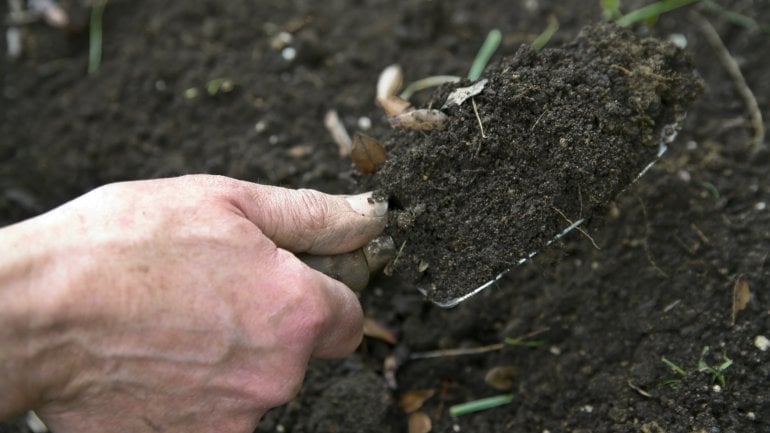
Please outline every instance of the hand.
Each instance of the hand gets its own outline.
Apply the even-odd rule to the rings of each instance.
[[[211,176],[189,176],[180,178],[112,184],[97,189],[38,218],[0,230],[0,248],[15,252],[13,260],[0,259],[0,312],[0,390],[0,417],[33,407],[56,433],[110,431],[252,432],[265,410],[289,401],[299,389],[309,357],[344,357],[359,345],[362,331],[362,312],[356,296],[342,284],[305,266],[292,253],[335,254],[359,248],[384,228],[386,205],[373,203],[364,196],[340,197],[309,190],[289,190]]]

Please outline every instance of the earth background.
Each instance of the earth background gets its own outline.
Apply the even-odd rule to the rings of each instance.
[[[662,15],[654,25],[635,30],[665,38],[681,34],[707,87],[666,156],[581,232],[572,233],[492,287],[454,309],[440,309],[394,277],[379,278],[360,296],[367,317],[394,332],[396,344],[369,336],[357,353],[342,361],[312,361],[303,389],[293,402],[267,413],[257,432],[407,432],[409,416],[397,403],[416,388],[435,391],[421,408],[436,432],[770,432],[770,354],[755,345],[757,336],[770,336],[769,264],[770,228],[770,156],[766,140],[756,144],[748,107],[702,30],[702,17],[716,28],[767,119],[770,75],[770,1],[721,0],[719,6],[760,23],[755,29],[700,4]],[[584,25],[602,20],[599,2],[427,0],[232,1],[192,0],[184,2],[111,0],[104,13],[103,61],[97,74],[87,75],[88,32],[67,33],[39,24],[26,26],[23,57],[10,62],[2,45],[2,99],[0,113],[0,226],[39,214],[106,182],[210,172],[262,183],[343,193],[357,190],[357,178],[349,160],[341,157],[322,121],[328,109],[336,109],[351,133],[370,120],[369,136],[384,135],[389,125],[374,101],[376,77],[387,64],[402,64],[407,81],[438,74],[465,75],[488,31],[498,27],[504,36],[496,59],[532,42],[554,16],[560,26],[548,46],[572,40]],[[449,416],[450,405],[510,392],[511,403],[460,417]],[[475,354],[418,359],[414,355],[429,351],[489,346],[525,335],[524,343]],[[511,389],[494,389],[484,378],[493,367],[513,367]],[[745,308],[733,315],[733,296],[736,286],[752,293]],[[722,371],[724,384],[698,368],[699,361],[716,368],[729,358],[733,363]],[[27,432],[22,419],[0,424],[1,432]],[[206,87],[216,79],[227,79],[233,87],[210,94]],[[634,10],[647,2],[623,1],[623,11]],[[663,357],[687,371],[684,375],[673,371]],[[395,373],[398,389],[389,388],[390,373]],[[297,52],[293,60],[284,58],[288,46]]]

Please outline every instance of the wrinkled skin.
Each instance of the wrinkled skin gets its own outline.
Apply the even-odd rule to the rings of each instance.
[[[359,248],[383,229],[386,209],[362,196],[332,196],[309,190],[290,190],[247,183],[227,178],[204,175],[106,185],[37,218],[0,230],[0,247],[9,253],[0,258],[0,371],[0,419],[34,408],[54,432],[132,431],[251,432],[265,411],[290,400],[299,389],[309,357],[342,357],[355,350],[362,336],[362,313],[357,298],[345,285],[307,267],[292,253],[335,254]]]

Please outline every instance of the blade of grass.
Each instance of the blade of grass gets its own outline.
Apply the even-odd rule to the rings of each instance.
[[[547,28],[532,42],[532,46],[535,50],[539,50],[545,46],[550,40],[554,34],[558,31],[559,27],[559,23],[555,16],[551,14],[548,16],[547,21],[548,21]]]
[[[664,356],[660,359],[664,363],[676,373],[682,376],[686,376],[687,375],[687,371],[681,367],[669,360]]]
[[[760,29],[768,33],[768,27],[762,28],[756,20],[748,16],[728,10],[712,0],[704,0],[702,4],[705,10],[716,13],[723,16],[729,21],[748,30],[756,30]]]
[[[641,21],[653,19],[662,14],[678,8],[692,4],[701,0],[663,0],[657,2],[630,12],[616,20],[616,23],[621,26],[626,27]]]
[[[90,19],[89,38],[88,74],[91,75],[95,74],[99,69],[102,57],[102,38],[103,30],[102,21],[104,10],[106,6],[107,0],[94,0],[92,7]]]
[[[478,80],[486,67],[490,59],[501,43],[502,35],[498,29],[493,29],[488,34],[485,40],[477,54],[473,62],[470,70],[468,74],[468,79],[472,81]]]
[[[436,76],[430,76],[410,83],[399,95],[400,98],[407,100],[416,92],[429,88],[439,86],[446,83],[453,83],[461,81],[461,77],[449,75],[440,75]]]
[[[485,410],[511,403],[513,399],[513,394],[504,394],[501,395],[480,399],[456,405],[449,407],[450,415],[456,417],[471,413]]]
[[[620,7],[620,0],[600,0],[600,5],[602,9],[603,18],[608,21],[616,20],[621,16]]]

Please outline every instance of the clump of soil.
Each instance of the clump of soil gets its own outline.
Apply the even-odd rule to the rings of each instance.
[[[446,129],[427,133],[396,131],[385,141],[389,159],[371,181],[391,199],[392,210],[387,230],[401,250],[392,270],[416,284],[435,302],[444,304],[467,294],[545,247],[576,220],[588,219],[637,178],[644,168],[657,158],[664,128],[683,119],[687,105],[695,99],[703,87],[687,55],[673,45],[651,38],[642,38],[608,23],[585,28],[575,41],[561,48],[536,51],[526,46],[487,71],[488,85],[474,99],[478,112],[478,118],[471,101],[444,111],[451,119]],[[442,106],[451,87],[439,90],[431,105]]]

